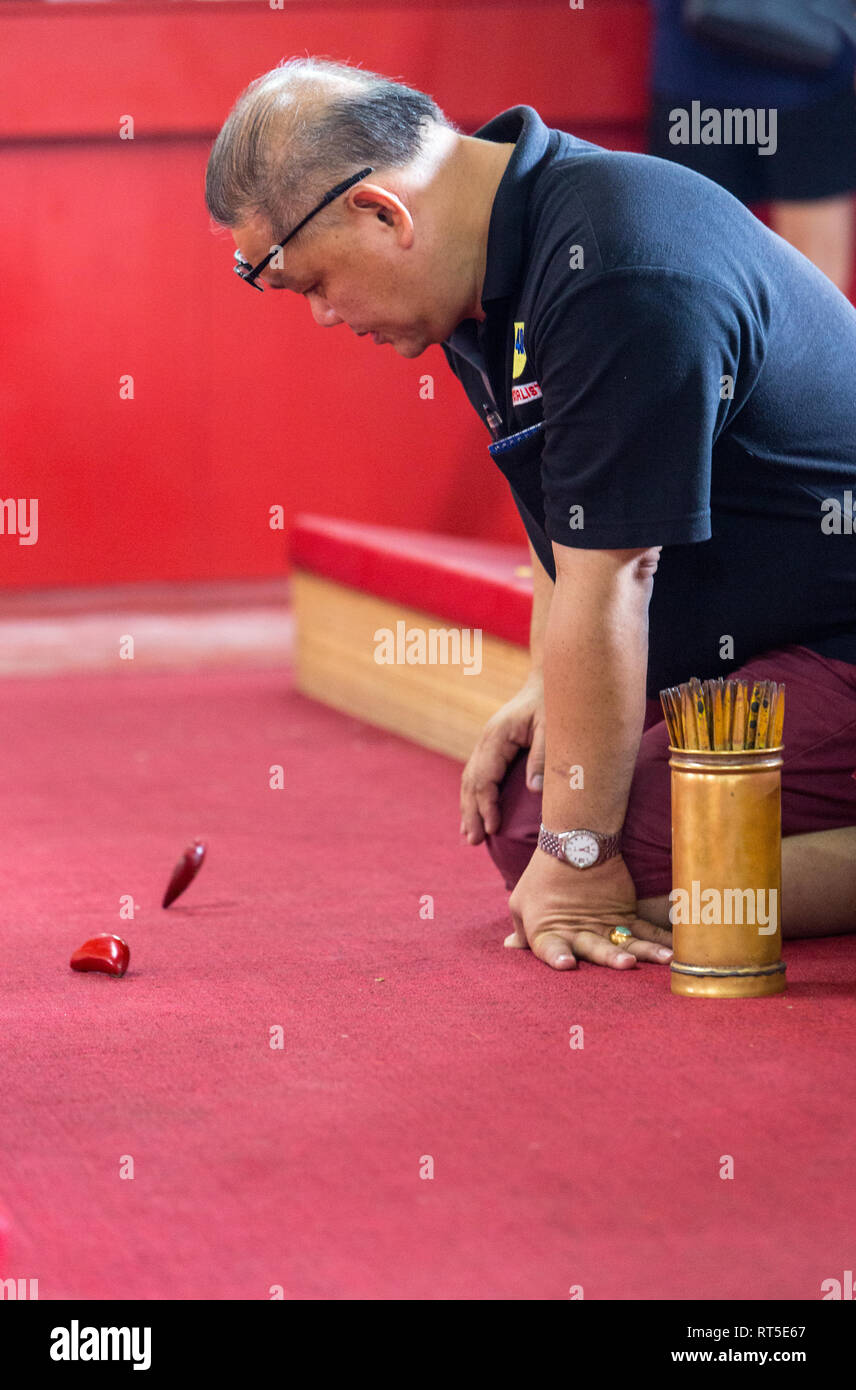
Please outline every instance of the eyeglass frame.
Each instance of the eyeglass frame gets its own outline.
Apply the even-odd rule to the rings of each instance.
[[[243,257],[240,251],[236,249],[234,259],[240,263],[233,266],[234,273],[261,293],[264,287],[256,282],[258,276],[291,239],[314,217],[335,199],[374,171],[372,166],[368,166],[335,186],[322,199],[288,234],[273,245],[267,256],[254,267]]]

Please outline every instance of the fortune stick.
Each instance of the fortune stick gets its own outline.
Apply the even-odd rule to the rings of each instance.
[[[688,685],[684,684],[679,688],[681,695],[682,747],[698,747],[698,738],[696,722],[696,712],[692,696]]]
[[[710,733],[708,721],[708,710],[703,688],[698,678],[693,678],[690,683],[696,712],[698,747],[704,750],[710,750]]]
[[[784,684],[779,684],[777,690],[773,716],[771,740],[768,746],[773,747],[778,747],[782,740],[785,705]]]
[[[723,701],[723,692],[721,682],[717,681],[713,688],[713,747],[716,752],[725,749]]]
[[[753,685],[752,693],[749,704],[749,717],[747,725],[746,749],[755,749],[756,742],[761,696],[761,684],[756,681]]]
[[[745,741],[745,734],[747,707],[746,688],[742,681],[735,690],[734,705],[734,717],[731,747],[735,750],[743,750]]]
[[[756,736],[756,746],[760,748],[766,747],[772,703],[776,686],[776,682],[766,682],[766,688],[761,697]]]
[[[734,696],[734,683],[730,681],[725,683],[723,701],[724,706],[723,729],[723,749],[731,748]]]

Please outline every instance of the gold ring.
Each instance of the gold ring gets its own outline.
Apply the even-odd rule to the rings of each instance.
[[[627,946],[633,938],[632,933],[627,927],[616,927],[611,931],[609,939],[615,946]]]

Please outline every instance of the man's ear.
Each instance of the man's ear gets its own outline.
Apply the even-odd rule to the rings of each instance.
[[[397,195],[381,185],[361,183],[353,188],[350,192],[348,200],[351,210],[358,213],[369,214],[377,218],[385,225],[395,230],[400,245],[405,249],[412,244],[414,232],[412,216],[408,207]]]

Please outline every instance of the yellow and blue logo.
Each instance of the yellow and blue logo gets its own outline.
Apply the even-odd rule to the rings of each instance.
[[[527,359],[524,343],[524,321],[514,322],[514,351],[512,377],[515,381],[521,376],[525,368]]]

